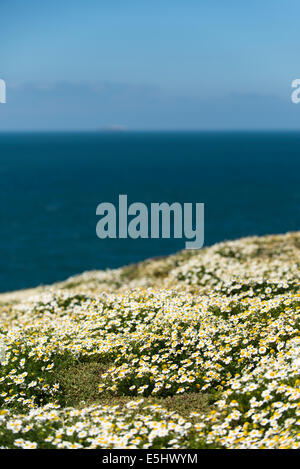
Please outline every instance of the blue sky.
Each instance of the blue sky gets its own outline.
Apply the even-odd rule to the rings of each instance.
[[[248,2],[239,0],[163,0],[159,1],[139,0],[0,0],[0,77],[7,82],[7,104],[0,106],[0,130],[90,130],[122,124],[129,129],[228,129],[273,128],[294,129],[300,127],[300,107],[290,103],[291,81],[300,77],[300,55],[299,28],[300,4],[298,0],[253,0]]]

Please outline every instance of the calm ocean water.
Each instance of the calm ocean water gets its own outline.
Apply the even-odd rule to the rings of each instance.
[[[128,194],[128,202],[205,202],[205,244],[209,245],[218,241],[256,234],[278,233],[300,229],[300,133],[249,133],[172,133],[0,134],[0,170],[1,192],[0,217],[0,292],[53,282],[86,270],[120,266],[153,256],[166,255],[184,248],[184,240],[129,240],[101,240],[96,237],[95,229],[98,217],[94,213],[99,202],[109,201],[117,204],[118,194]]]

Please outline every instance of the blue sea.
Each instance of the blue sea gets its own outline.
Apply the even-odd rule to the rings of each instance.
[[[205,202],[205,245],[244,236],[286,232],[300,229],[300,133],[207,132],[203,133],[102,133],[18,133],[0,134],[0,178],[1,184],[0,225],[0,292],[8,291],[58,281],[85,270],[112,268],[139,261],[150,257],[168,255],[184,248],[184,240],[176,239],[98,239],[96,235],[96,206],[103,201],[118,204],[118,194],[128,194],[128,202],[194,202]]]

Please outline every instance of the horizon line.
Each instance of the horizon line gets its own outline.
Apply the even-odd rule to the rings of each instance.
[[[11,133],[81,133],[106,134],[117,134],[140,133],[204,133],[208,132],[210,133],[215,132],[213,133],[248,132],[267,132],[271,133],[282,132],[300,132],[300,128],[250,128],[214,129],[207,128],[207,129],[127,129],[113,130],[115,129],[10,129],[0,130],[0,134]]]

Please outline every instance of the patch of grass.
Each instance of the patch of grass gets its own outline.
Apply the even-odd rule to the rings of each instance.
[[[79,408],[85,406],[94,405],[107,405],[111,406],[118,405],[122,408],[129,402],[143,398],[145,403],[149,405],[158,404],[170,411],[176,412],[184,418],[188,418],[192,412],[201,413],[208,413],[212,408],[209,395],[203,395],[199,393],[191,393],[165,397],[152,397],[112,396],[104,393],[100,394],[98,390],[98,386],[101,380],[101,376],[110,365],[94,362],[87,363],[79,363],[57,371],[54,376],[56,381],[60,384],[65,405]]]
[[[62,368],[54,373],[54,381],[59,383],[63,396],[64,404],[68,406],[77,406],[84,401],[88,405],[95,403],[95,401],[99,400],[99,394],[98,387],[102,373],[107,369],[107,365],[95,362],[90,362],[88,363],[80,363],[72,365],[66,368]]]
[[[209,404],[209,396],[198,393],[188,393],[181,395],[170,396],[163,398],[149,398],[145,399],[146,402],[158,404],[170,411],[175,411],[184,418],[188,418],[192,412],[203,414],[211,411],[213,406]]]

